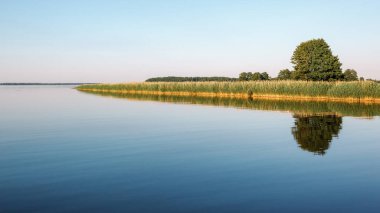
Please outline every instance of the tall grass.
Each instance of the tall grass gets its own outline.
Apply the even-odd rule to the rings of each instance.
[[[82,85],[76,88],[80,90],[91,90],[91,89],[107,91],[107,90],[122,91],[174,92],[207,93],[243,94],[264,95],[302,96],[313,97],[346,98],[371,98],[376,99],[380,98],[380,84],[373,82],[323,82],[301,81],[252,81],[250,82],[168,82],[156,82],[109,84],[104,84]]]
[[[380,83],[378,83],[370,81],[366,81],[366,82],[362,81],[364,82],[342,82],[336,83],[334,87],[333,87],[329,90],[327,95],[331,97],[355,98],[379,98],[380,96]]]

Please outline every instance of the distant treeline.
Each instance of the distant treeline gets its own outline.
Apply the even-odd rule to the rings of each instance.
[[[145,81],[148,82],[200,82],[215,81],[217,82],[236,81],[240,80],[238,78],[222,77],[181,77],[169,76],[167,77],[162,77],[150,78]]]
[[[24,86],[29,85],[76,85],[91,84],[97,84],[95,83],[0,83],[0,85],[21,85],[19,86],[26,85]]]

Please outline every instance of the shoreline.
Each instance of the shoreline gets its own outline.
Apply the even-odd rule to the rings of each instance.
[[[177,92],[165,91],[167,92],[159,91],[137,90],[127,90],[105,89],[83,88],[76,88],[77,90],[82,91],[118,94],[138,94],[164,96],[171,96],[206,97],[236,98],[237,99],[248,99],[250,98],[264,100],[281,100],[294,101],[317,102],[331,102],[350,103],[373,104],[380,104],[380,98],[345,98],[322,96],[307,96],[287,95],[265,94],[252,94],[250,95],[246,93],[225,93],[203,92]]]

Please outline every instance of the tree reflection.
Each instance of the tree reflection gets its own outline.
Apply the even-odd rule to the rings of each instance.
[[[295,121],[295,125],[292,129],[292,133],[295,139],[301,148],[319,155],[324,155],[326,151],[329,147],[330,143],[334,137],[337,137],[341,128],[342,122],[342,117],[334,115],[325,115],[321,116],[317,115],[310,116],[300,115],[294,114]]]

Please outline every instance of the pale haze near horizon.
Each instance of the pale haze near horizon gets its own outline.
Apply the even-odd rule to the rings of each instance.
[[[324,38],[329,44],[334,54],[339,56],[343,69],[352,68],[358,71],[360,77],[380,79],[380,27],[380,1],[231,1],[113,1],[0,1],[0,82],[119,82],[142,81],[150,77],[165,76],[219,76],[238,77],[240,72],[268,72],[272,77],[276,76],[279,70],[292,67],[290,60],[293,51],[300,42],[315,38]]]

